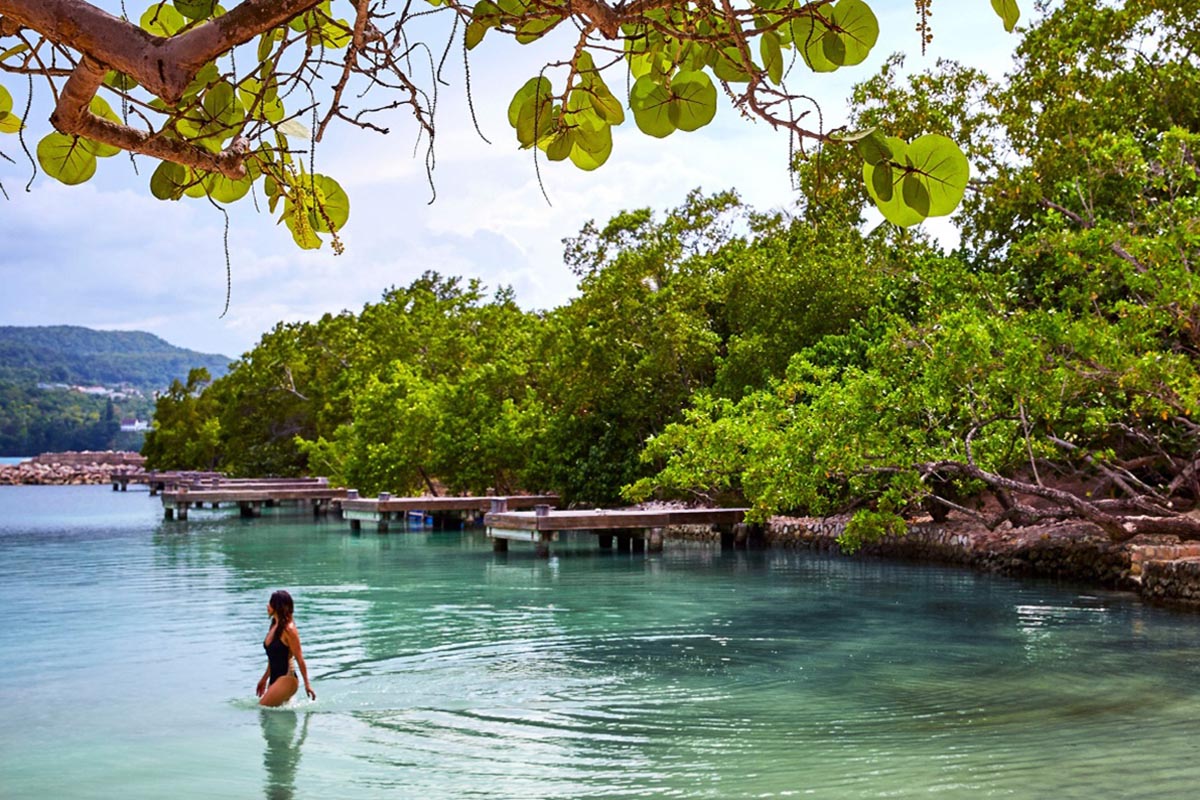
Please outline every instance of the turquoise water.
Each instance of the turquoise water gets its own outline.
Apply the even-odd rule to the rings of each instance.
[[[25,456],[0,456],[0,465],[16,465],[28,460],[32,457]]]
[[[345,525],[281,513],[243,521],[233,512],[196,511],[188,523],[163,523],[157,497],[99,487],[5,487],[0,499],[0,798],[451,798],[818,797],[1185,798],[1200,782],[1200,617],[1145,606],[1126,595],[935,568],[777,552],[724,554],[711,546],[670,543],[663,555],[598,553],[589,539],[566,542],[545,562],[520,545],[497,557],[480,533],[349,533]],[[318,698],[281,711],[259,711],[252,689],[264,666],[265,601],[280,586],[297,599],[297,619]]]

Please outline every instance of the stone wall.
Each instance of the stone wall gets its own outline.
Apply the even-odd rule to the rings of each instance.
[[[127,451],[68,451],[56,453],[43,453],[32,458],[31,462],[35,464],[73,466],[103,465],[126,466],[142,467],[146,458],[139,453]]]
[[[1200,607],[1200,557],[1186,557],[1181,559],[1147,561],[1143,563],[1140,590],[1142,595],[1151,599]]]
[[[99,463],[92,461],[71,460],[67,463],[58,462],[46,463],[35,459],[16,465],[0,465],[0,486],[9,485],[70,485],[103,484],[111,482],[114,473],[139,473],[143,471],[139,463],[123,463],[114,458],[110,463]]]

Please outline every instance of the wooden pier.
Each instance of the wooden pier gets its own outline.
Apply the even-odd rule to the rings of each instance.
[[[329,487],[325,478],[315,479],[227,479],[203,481],[192,485],[177,485],[161,493],[165,519],[188,520],[188,509],[210,507],[215,509],[223,505],[237,504],[243,517],[260,517],[262,508],[286,504],[311,506],[314,515],[328,513],[347,493],[346,489]]]
[[[485,516],[484,523],[497,553],[507,551],[509,541],[525,541],[534,543],[538,557],[548,557],[550,542],[556,541],[560,532],[571,531],[596,534],[601,549],[612,549],[615,541],[617,552],[662,552],[665,527],[684,525],[713,525],[720,532],[723,549],[758,544],[755,527],[743,525],[746,508],[719,509],[612,509],[552,511],[548,506],[538,506],[534,511],[518,512],[497,506]]]
[[[393,497],[387,492],[373,498],[360,498],[353,489],[349,495],[340,502],[342,517],[350,522],[351,530],[360,531],[363,522],[372,523],[378,532],[387,532],[395,523],[406,527],[411,517],[421,516],[423,527],[426,514],[433,517],[435,527],[446,527],[452,523],[475,522],[498,502],[502,502],[506,508],[533,508],[543,505],[558,505],[559,499],[556,495],[471,496],[439,496]]]
[[[148,486],[153,496],[171,487],[206,480],[223,479],[222,473],[191,471],[149,471],[147,472],[137,472],[115,473],[111,476],[113,491],[126,491],[129,484],[143,484]]]

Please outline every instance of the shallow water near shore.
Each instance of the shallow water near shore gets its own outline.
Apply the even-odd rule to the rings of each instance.
[[[1200,616],[1147,606],[1130,595],[932,567],[845,559],[781,551],[722,553],[713,546],[670,542],[662,555],[599,553],[590,537],[560,542],[547,562],[519,543],[497,556],[481,532],[349,533],[347,525],[279,510],[252,521],[228,511],[195,511],[190,522],[163,522],[157,497],[99,487],[3,487],[0,495],[0,798],[386,798],[880,797],[1177,798],[1192,796],[1200,776],[1195,750],[1200,724]],[[317,699],[270,712],[257,709],[252,687],[264,668],[265,601],[275,587],[291,590]]]

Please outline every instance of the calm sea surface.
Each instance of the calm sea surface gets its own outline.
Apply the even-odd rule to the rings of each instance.
[[[546,562],[518,543],[498,557],[480,533],[348,533],[346,525],[282,513],[247,522],[226,511],[194,511],[189,523],[163,523],[157,497],[99,487],[3,487],[0,501],[0,798],[459,798],[809,797],[824,798],[1188,798],[1200,783],[1200,617],[1144,606],[1131,597],[942,569],[776,552],[723,554],[711,546],[670,544],[662,556],[597,553],[591,540],[568,541]],[[265,600],[279,586],[290,589],[318,700],[279,711],[259,711],[252,690],[264,667]]]

